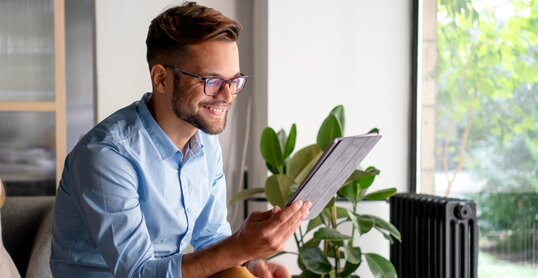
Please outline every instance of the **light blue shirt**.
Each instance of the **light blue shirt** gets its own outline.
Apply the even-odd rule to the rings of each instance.
[[[152,96],[149,92],[139,101],[116,112],[95,127],[84,137],[67,157],[61,181],[57,193],[52,232],[52,250],[50,264],[54,277],[181,277],[181,264],[183,251],[190,244],[197,250],[205,248],[222,240],[232,234],[226,218],[226,186],[223,172],[222,153],[217,137],[198,131],[189,141],[186,154],[182,154],[167,136],[151,115],[147,103]]]

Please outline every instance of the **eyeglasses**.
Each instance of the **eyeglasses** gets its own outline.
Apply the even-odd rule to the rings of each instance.
[[[205,77],[199,76],[189,72],[183,70],[171,65],[166,64],[163,66],[170,68],[175,72],[185,75],[192,78],[198,79],[204,82],[204,94],[211,96],[215,96],[222,92],[224,86],[228,84],[232,94],[237,94],[241,92],[244,88],[249,77],[248,75],[241,74],[235,77],[228,80],[223,79],[218,77]]]

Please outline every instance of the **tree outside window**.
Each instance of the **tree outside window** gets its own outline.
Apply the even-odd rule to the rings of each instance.
[[[499,272],[508,277],[537,277],[538,273],[538,0],[497,0],[493,1],[477,0],[431,0],[424,2],[422,36],[422,82],[421,193],[461,197],[476,200],[479,210],[480,238],[479,277],[499,277]]]

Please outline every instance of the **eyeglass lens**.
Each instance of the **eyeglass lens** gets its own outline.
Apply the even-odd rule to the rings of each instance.
[[[240,76],[227,81],[219,78],[210,78],[205,81],[205,93],[208,95],[213,96],[218,94],[222,91],[224,86],[228,83],[232,94],[236,94],[240,92],[244,87],[246,83],[246,77]]]

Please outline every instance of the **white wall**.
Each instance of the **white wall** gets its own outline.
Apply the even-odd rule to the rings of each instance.
[[[284,128],[288,130],[292,123],[296,122],[298,129],[297,147],[302,147],[315,142],[317,131],[323,120],[335,105],[344,104],[346,111],[346,135],[365,133],[374,127],[379,128],[383,138],[365,160],[363,166],[373,165],[382,171],[374,184],[378,188],[397,187],[399,191],[406,191],[408,187],[409,105],[410,99],[410,37],[411,22],[409,1],[365,1],[347,0],[335,1],[313,0],[273,0],[268,2],[268,124],[276,129]],[[388,256],[388,245],[381,236],[377,235],[369,239],[362,239],[363,252],[374,251]],[[360,209],[388,218],[388,205],[383,203],[362,204]],[[284,256],[278,260],[297,270],[295,258]],[[362,270],[359,276],[369,277]]]
[[[143,93],[151,91],[151,86],[148,67],[145,57],[146,50],[145,41],[150,21],[162,11],[172,1],[166,0],[145,1],[141,0],[116,0],[112,1],[102,0],[95,0],[96,40],[96,67],[97,89],[97,120],[101,121],[115,111],[141,98]]]

